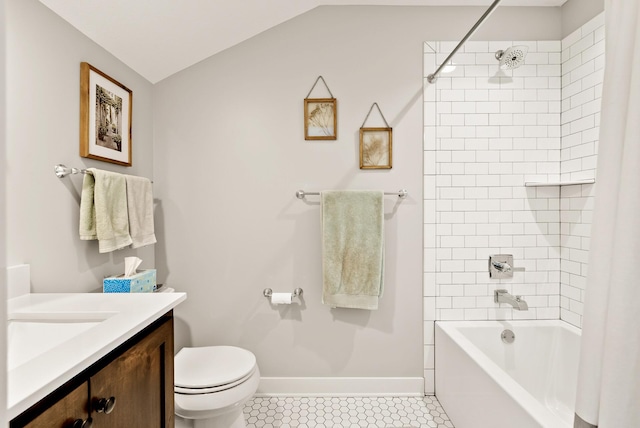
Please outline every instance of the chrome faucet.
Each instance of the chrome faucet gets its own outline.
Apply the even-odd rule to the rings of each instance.
[[[513,267],[513,255],[509,254],[497,254],[495,255],[490,255],[488,269],[490,278],[495,279],[506,279],[513,278],[515,272],[521,272],[526,269],[523,267]]]
[[[507,273],[512,272],[512,268],[510,264],[506,262],[492,261],[491,260],[491,264],[497,271]]]
[[[514,296],[510,294],[504,289],[498,289],[494,291],[494,303],[507,303],[511,305],[514,309],[519,310],[528,310],[528,306],[526,302],[520,295]]]

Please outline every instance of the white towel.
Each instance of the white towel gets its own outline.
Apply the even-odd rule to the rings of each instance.
[[[83,182],[80,212],[80,239],[85,240],[99,239],[99,252],[104,253],[123,248],[131,244],[132,240],[129,234],[129,227],[126,192],[126,182],[123,175],[93,168],[89,168]]]
[[[152,186],[151,181],[147,178],[128,175],[125,175],[128,212],[129,231],[132,241],[132,248],[136,248],[157,243],[154,231],[153,203]]]

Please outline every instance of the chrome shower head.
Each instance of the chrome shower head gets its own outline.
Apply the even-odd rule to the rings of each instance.
[[[499,62],[499,68],[503,70],[509,70],[514,69],[520,67],[523,63],[529,48],[525,45],[521,45],[519,46],[514,46],[510,47],[505,50],[499,50],[495,53],[495,57]]]

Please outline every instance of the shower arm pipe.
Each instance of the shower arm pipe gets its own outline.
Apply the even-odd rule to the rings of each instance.
[[[495,0],[491,5],[463,38],[436,70],[435,72],[427,76],[427,81],[430,83],[434,83],[442,69],[449,63],[452,58],[457,52],[464,44],[476,31],[484,21],[491,14],[501,1],[502,0]]]

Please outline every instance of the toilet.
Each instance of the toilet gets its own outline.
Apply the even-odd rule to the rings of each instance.
[[[206,347],[184,347],[176,354],[174,362],[174,381],[175,411],[176,415],[186,420],[193,420],[193,428],[241,428],[246,427],[243,414],[243,406],[256,393],[260,379],[260,374],[254,354],[247,350],[231,346],[210,346]]]

